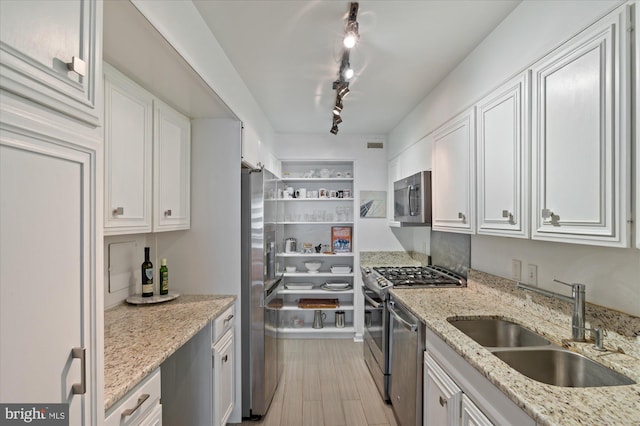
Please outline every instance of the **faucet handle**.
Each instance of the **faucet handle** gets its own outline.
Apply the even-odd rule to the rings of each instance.
[[[577,288],[578,289],[584,289],[585,287],[585,285],[580,283],[567,283],[560,280],[554,278],[553,281],[564,285],[572,288],[573,289]]]

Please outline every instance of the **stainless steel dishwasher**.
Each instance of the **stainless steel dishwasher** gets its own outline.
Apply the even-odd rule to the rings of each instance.
[[[388,303],[388,308],[390,315],[390,349],[391,353],[390,368],[390,388],[389,395],[395,416],[401,426],[422,425],[422,403],[423,353],[425,349],[425,325],[405,307],[393,299],[393,295]]]

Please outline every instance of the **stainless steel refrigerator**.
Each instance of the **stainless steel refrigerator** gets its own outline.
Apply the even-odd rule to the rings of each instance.
[[[282,184],[274,174],[265,169],[255,170],[243,170],[241,191],[242,207],[242,273],[241,296],[242,358],[242,417],[255,419],[265,415],[270,405],[282,373],[281,347],[283,342],[278,338],[279,308],[277,294],[282,282],[283,263],[277,256],[279,246],[283,240],[283,227],[280,223],[281,207],[278,203],[278,195],[282,188]]]

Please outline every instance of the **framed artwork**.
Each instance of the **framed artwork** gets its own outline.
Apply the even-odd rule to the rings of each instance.
[[[360,191],[360,218],[386,218],[387,195],[387,191]]]
[[[344,252],[351,252],[352,244],[352,226],[332,226],[331,229],[331,240],[332,248],[333,252],[337,253]]]

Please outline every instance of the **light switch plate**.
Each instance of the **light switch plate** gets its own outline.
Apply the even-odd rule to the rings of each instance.
[[[511,278],[516,281],[520,281],[521,279],[522,268],[522,264],[521,260],[516,259],[512,259],[511,264]]]

